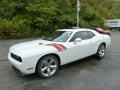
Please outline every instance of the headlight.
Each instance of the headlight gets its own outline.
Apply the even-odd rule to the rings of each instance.
[[[11,52],[11,57],[20,62],[22,62],[22,61],[21,57],[18,56],[12,53]]]

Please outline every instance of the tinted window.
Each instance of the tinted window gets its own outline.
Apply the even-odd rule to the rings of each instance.
[[[49,35],[42,37],[41,39],[50,41],[61,42],[66,42],[69,38],[71,36],[72,32],[68,31],[57,31]]]
[[[83,40],[90,39],[95,36],[95,34],[89,31],[80,31],[76,33],[75,33],[70,41],[71,42],[75,40],[77,38],[81,38]]]
[[[88,39],[90,39],[95,36],[95,34],[89,31],[88,30],[87,35]]]

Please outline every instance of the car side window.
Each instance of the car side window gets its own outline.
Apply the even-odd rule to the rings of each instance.
[[[90,31],[78,31],[80,32],[76,32],[73,36],[70,41],[71,42],[75,41],[76,38],[82,38],[80,39],[85,40],[90,39],[96,35]]]
[[[90,31],[85,32],[87,33],[86,37],[88,38],[86,39],[90,39],[96,35]]]

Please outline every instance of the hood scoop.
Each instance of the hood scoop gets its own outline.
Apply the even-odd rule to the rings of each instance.
[[[43,43],[39,43],[39,45],[43,45]]]

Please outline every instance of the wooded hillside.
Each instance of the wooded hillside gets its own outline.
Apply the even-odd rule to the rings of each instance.
[[[0,3],[0,39],[8,39],[34,37],[38,37],[48,33],[52,32],[57,29],[68,27],[76,26],[76,7],[75,0],[1,0]],[[120,18],[120,1],[116,2],[108,0],[80,0],[81,2],[80,22],[80,27],[90,28],[99,27],[104,27],[104,21],[107,19],[113,19]]]

